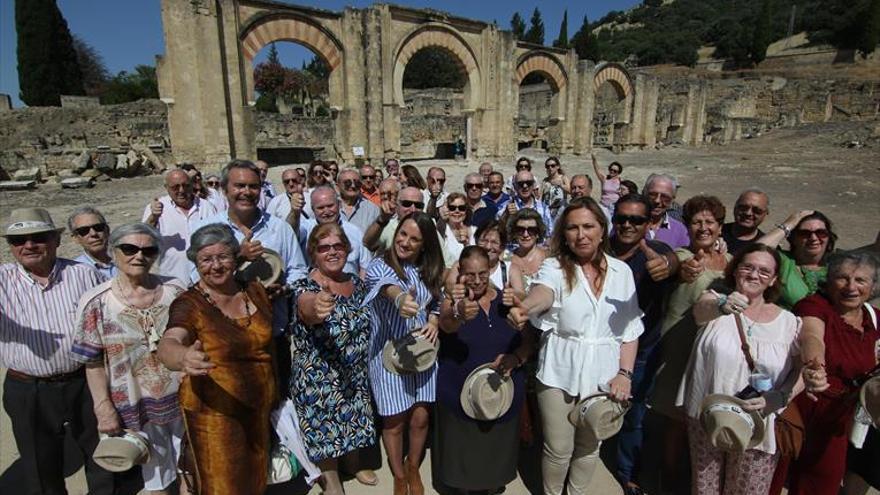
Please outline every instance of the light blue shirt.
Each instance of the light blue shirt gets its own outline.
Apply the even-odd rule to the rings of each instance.
[[[368,249],[363,245],[363,231],[355,225],[350,222],[340,219],[340,224],[351,245],[351,252],[347,255],[346,263],[343,269],[344,272],[361,277],[361,270],[366,271],[367,267],[372,259],[372,255]],[[299,227],[299,235],[300,245],[309,265],[313,264],[308,258],[308,251],[307,247],[308,239],[312,231],[318,224],[314,219],[301,219]]]
[[[117,274],[118,270],[114,263],[112,261],[108,264],[103,263],[93,258],[84,252],[79,256],[74,259],[74,261],[92,266],[104,280],[110,280]]]

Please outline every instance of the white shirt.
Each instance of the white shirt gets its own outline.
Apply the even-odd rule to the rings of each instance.
[[[449,194],[447,191],[441,191],[436,202],[435,207],[439,209],[441,206],[445,205],[446,199]],[[427,209],[427,205],[429,204],[431,197],[430,191],[427,189],[422,190],[423,200],[425,205],[425,209]]]
[[[203,220],[217,213],[216,208],[209,202],[196,197],[191,208],[187,211],[182,210],[171,200],[170,196],[166,195],[158,199],[163,204],[163,211],[158,220],[157,228],[162,236],[163,252],[158,269],[158,273],[165,276],[177,278],[187,287],[191,284],[191,264],[186,255],[186,251],[190,244],[191,235]],[[146,222],[150,215],[150,205],[146,205],[142,221]]]
[[[538,357],[537,377],[544,385],[561,389],[573,396],[583,398],[598,391],[598,387],[610,381],[618,373],[621,344],[635,340],[643,333],[642,312],[639,307],[632,273],[627,264],[604,254],[608,267],[603,288],[598,298],[593,293],[589,283],[581,269],[576,269],[577,282],[573,290],[569,292],[564,273],[556,258],[546,258],[531,286],[542,285],[552,290],[554,297],[552,307],[542,314],[531,318],[532,325],[543,332]]]
[[[225,194],[224,194],[217,190],[212,188],[207,188],[208,194],[206,200],[213,205],[218,212],[228,210],[228,203]]]
[[[445,233],[445,245],[448,256],[457,261],[460,257],[461,253],[466,246],[475,245],[474,234],[477,228],[473,226],[466,227],[468,228],[468,240],[466,245],[458,241],[452,228],[447,223]]]

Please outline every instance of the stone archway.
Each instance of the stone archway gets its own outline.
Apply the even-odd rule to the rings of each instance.
[[[543,50],[531,50],[519,56],[513,76],[513,84],[516,106],[515,134],[518,148],[524,146],[541,147],[559,153],[564,140],[563,129],[566,118],[566,97],[568,85],[568,75],[556,55]],[[522,84],[530,74],[540,74],[547,86],[539,85],[526,86],[524,91]]]
[[[629,75],[624,67],[616,63],[602,63],[596,66],[593,79],[594,103],[592,140],[595,145],[612,147],[625,145],[629,143],[630,125],[632,121],[634,94],[634,85]]]
[[[629,98],[634,94],[634,86],[626,70],[622,65],[615,63],[603,63],[596,66],[593,88],[594,92],[598,91],[602,84],[609,82],[617,91],[620,99]]]
[[[568,77],[560,62],[554,57],[544,52],[539,51],[535,51],[527,54],[520,58],[517,64],[515,75],[516,84],[520,84],[527,75],[533,72],[538,72],[545,76],[555,91],[560,91],[567,85]]]

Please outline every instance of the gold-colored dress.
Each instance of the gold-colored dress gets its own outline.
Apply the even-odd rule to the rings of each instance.
[[[274,353],[272,335],[272,306],[262,286],[253,282],[246,290],[251,302],[257,309],[247,326],[247,318],[232,320],[228,318],[196,289],[191,288],[176,299],[170,309],[168,328],[179,327],[187,329],[194,338],[201,341],[205,353],[216,366],[205,376],[185,376],[179,390],[180,403],[183,413],[189,447],[187,454],[192,455],[197,493],[207,495],[259,495],[265,491],[270,445],[270,413],[276,402],[276,383],[273,359]]]

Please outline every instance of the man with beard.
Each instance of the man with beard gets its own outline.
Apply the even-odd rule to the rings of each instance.
[[[117,269],[109,253],[108,244],[110,228],[101,212],[89,206],[84,206],[76,209],[68,218],[68,227],[74,240],[83,248],[83,253],[73,260],[91,266],[105,279],[109,279],[116,275]]]
[[[687,228],[682,222],[671,217],[668,212],[675,200],[678,184],[675,178],[667,174],[651,174],[646,181],[643,194],[651,201],[650,220],[648,227],[647,238],[663,242],[673,249],[688,246],[690,242]]]
[[[743,191],[736,201],[733,213],[734,221],[722,225],[722,236],[730,253],[734,254],[740,249],[756,241],[765,234],[759,228],[760,224],[764,221],[769,213],[769,198],[765,192],[757,188],[750,188]]]
[[[631,408],[625,418],[623,427],[617,437],[617,478],[627,495],[638,495],[643,493],[637,482],[643,436],[642,423],[647,410],[646,400],[653,387],[653,378],[658,362],[660,333],[666,294],[672,290],[679,263],[672,249],[662,242],[646,239],[651,203],[643,195],[631,194],[618,199],[612,219],[613,233],[610,238],[611,255],[627,263],[633,274],[640,308],[643,313],[642,321],[645,331],[639,338],[637,354],[631,380]]]

